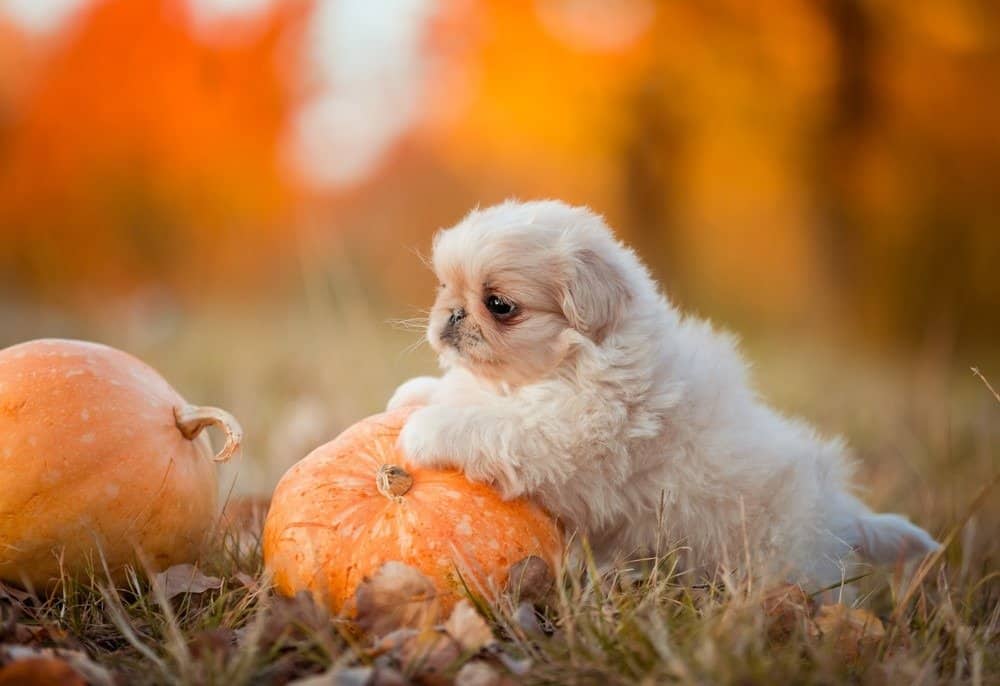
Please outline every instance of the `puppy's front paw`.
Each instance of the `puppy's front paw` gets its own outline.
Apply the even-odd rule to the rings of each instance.
[[[432,394],[440,384],[440,379],[433,377],[423,376],[410,379],[397,388],[387,405],[387,410],[393,410],[399,408],[427,404]]]
[[[456,410],[441,405],[432,405],[418,410],[409,416],[398,438],[398,445],[405,455],[419,465],[440,467],[456,465],[454,450],[455,446],[449,445],[448,434],[454,423]]]

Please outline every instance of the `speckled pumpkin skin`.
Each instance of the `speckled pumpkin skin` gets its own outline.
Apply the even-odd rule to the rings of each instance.
[[[135,560],[134,551],[137,546],[151,565],[158,568],[193,560],[215,515],[217,483],[210,447],[204,435],[193,441],[185,439],[175,423],[174,408],[187,405],[180,395],[153,369],[126,353],[99,344],[52,339],[33,341],[0,350],[0,579],[44,588],[60,575],[60,555],[64,571],[74,575],[94,563],[100,573],[99,547],[113,573]]]
[[[423,469],[410,464],[396,447],[396,439],[412,407],[364,419],[293,466],[278,483],[264,527],[263,540],[264,559],[279,592],[289,596],[306,589],[333,612],[352,613],[351,600],[357,585],[387,561],[400,561],[425,573],[437,587],[443,612],[449,610],[462,593],[457,570],[473,590],[489,596],[505,585],[510,565],[532,554],[556,564],[563,549],[559,528],[545,512],[527,500],[505,501],[490,486],[469,482],[460,471]],[[407,494],[389,499],[376,488],[376,472],[383,463],[402,466],[414,479]]]

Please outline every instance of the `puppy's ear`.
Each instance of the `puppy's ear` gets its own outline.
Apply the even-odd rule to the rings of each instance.
[[[564,280],[561,306],[565,317],[573,328],[598,343],[613,330],[623,317],[631,295],[625,280],[618,269],[592,249],[582,248],[572,253]]]

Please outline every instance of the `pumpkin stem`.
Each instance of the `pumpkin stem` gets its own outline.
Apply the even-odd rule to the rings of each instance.
[[[408,492],[412,486],[413,482],[412,476],[404,469],[396,465],[385,464],[380,466],[376,474],[376,485],[380,493],[388,498],[392,498],[401,496]]]
[[[223,447],[212,459],[216,462],[226,462],[233,456],[240,446],[243,439],[243,431],[237,420],[229,413],[217,408],[209,407],[200,407],[188,405],[181,408],[175,408],[174,412],[177,427],[185,438],[193,441],[203,429],[211,425],[216,425],[225,435],[225,443]]]

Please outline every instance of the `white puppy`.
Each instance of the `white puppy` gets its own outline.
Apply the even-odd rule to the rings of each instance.
[[[715,331],[708,322],[681,315],[660,292],[635,254],[615,239],[600,217],[585,209],[550,201],[504,204],[471,213],[455,227],[436,234],[432,264],[441,284],[426,335],[446,371],[442,378],[419,377],[399,387],[388,406],[425,405],[411,416],[400,437],[402,449],[418,464],[460,467],[470,479],[492,483],[507,497],[532,496],[571,529],[588,538],[600,561],[647,553],[681,542],[687,565],[704,571],[765,569],[800,582],[836,583],[854,552],[871,562],[888,563],[930,551],[938,546],[928,534],[897,514],[875,514],[849,492],[850,467],[842,442],[825,440],[803,423],[786,418],[762,403],[748,383],[745,365],[731,336]]]

